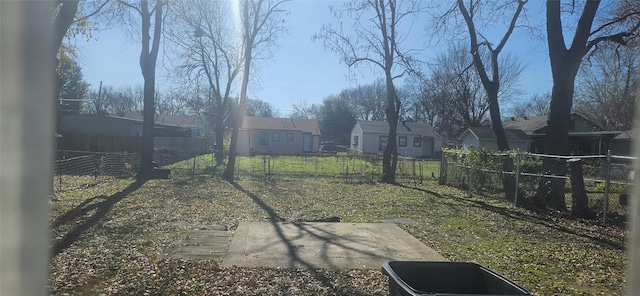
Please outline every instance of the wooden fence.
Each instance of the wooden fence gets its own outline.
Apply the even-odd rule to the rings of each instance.
[[[142,142],[142,137],[128,136],[101,136],[79,135],[67,135],[58,139],[57,150],[87,151],[98,152],[141,152]],[[154,137],[154,148],[159,149],[164,149],[173,151],[192,152],[207,152],[212,150],[215,140],[212,138],[198,138],[176,137]]]

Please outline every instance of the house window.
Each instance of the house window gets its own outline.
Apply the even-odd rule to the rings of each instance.
[[[267,132],[260,132],[259,135],[259,145],[268,145],[268,136]]]
[[[388,142],[388,136],[380,136],[379,139],[379,151],[383,151],[385,148]]]
[[[406,147],[407,145],[407,137],[405,136],[400,136],[398,142],[398,146],[402,147]]]
[[[274,132],[272,135],[272,141],[275,142],[279,142],[280,140],[280,133],[278,132]]]
[[[414,137],[413,144],[414,147],[421,147],[421,141],[422,143],[421,139],[423,138],[419,137]]]
[[[359,137],[358,135],[354,135],[353,138],[353,147],[358,147],[359,141]]]
[[[286,138],[287,136],[287,142],[292,142],[294,141],[294,137],[293,133],[287,133]]]

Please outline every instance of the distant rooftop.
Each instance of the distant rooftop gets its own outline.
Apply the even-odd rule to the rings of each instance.
[[[314,119],[279,118],[267,117],[261,117],[245,116],[242,127],[244,129],[278,130],[282,130],[299,131],[311,133],[313,135],[320,135],[320,132],[318,124],[318,120]]]
[[[523,131],[519,129],[505,128],[505,135],[508,141],[531,141],[531,138]],[[468,129],[474,134],[475,134],[478,139],[496,139],[493,129],[490,127],[472,127]]]
[[[405,121],[405,122],[399,120],[396,130],[397,133],[405,133],[410,132],[426,134],[437,134],[431,125],[427,123],[411,122]],[[381,132],[385,133],[389,131],[389,125],[387,121],[357,121],[357,123],[364,132]]]
[[[157,114],[154,116],[155,120],[154,123],[167,125],[187,127],[187,128],[194,127],[202,127],[205,123],[205,118],[201,116],[193,115],[173,115]],[[140,113],[127,113],[121,117],[125,118],[139,120],[143,120],[143,115]]]

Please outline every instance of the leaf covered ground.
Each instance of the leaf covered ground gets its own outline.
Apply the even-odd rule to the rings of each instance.
[[[386,278],[380,270],[294,269],[270,268],[223,268],[213,261],[163,258],[163,250],[172,242],[186,235],[189,225],[222,224],[235,224],[242,221],[309,221],[336,216],[347,222],[376,222],[382,219],[407,218],[414,222],[401,225],[405,230],[451,260],[476,262],[506,276],[537,295],[618,295],[624,292],[626,271],[625,230],[543,216],[509,206],[500,200],[479,197],[467,198],[463,192],[428,181],[418,185],[346,184],[333,178],[295,178],[277,177],[267,181],[244,177],[235,186],[218,178],[201,176],[188,180],[151,180],[143,184],[127,179],[104,178],[90,186],[80,177],[67,177],[63,189],[56,192],[60,201],[52,203],[51,220],[51,262],[50,293],[57,295],[388,295]]]

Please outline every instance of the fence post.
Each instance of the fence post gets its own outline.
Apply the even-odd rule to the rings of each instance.
[[[514,206],[516,206],[517,208],[518,198],[520,170],[521,158],[521,154],[519,150],[517,150],[516,155],[516,178],[515,182],[516,182],[515,186],[514,201]]]
[[[472,195],[472,190],[471,173],[471,166],[469,165],[470,166],[466,166],[466,170],[468,182],[468,197],[470,198]]]
[[[346,164],[345,173],[345,183],[348,183],[349,166],[349,163],[347,160]]]
[[[439,181],[439,185],[443,185],[446,184],[446,160],[446,152],[442,150],[441,155],[440,172]]]
[[[416,168],[417,170],[416,165],[416,159],[414,159],[412,160],[413,164],[413,175],[414,187],[418,188],[417,187],[417,183],[418,185],[417,180],[418,178]]]
[[[196,159],[196,156],[194,156],[193,159],[192,174],[192,176],[190,177],[194,178],[195,176]]]
[[[372,160],[371,169],[371,183],[375,182],[374,181],[374,165]]]
[[[603,215],[603,224],[607,223],[608,210],[609,206],[609,193],[610,189],[611,169],[611,151],[607,149],[606,164],[605,184],[604,193]]]
[[[264,156],[263,157],[263,174],[264,172],[266,176],[267,172],[267,159],[266,155]]]
[[[271,158],[269,155],[268,159],[267,170],[267,180],[270,180],[271,178]]]

